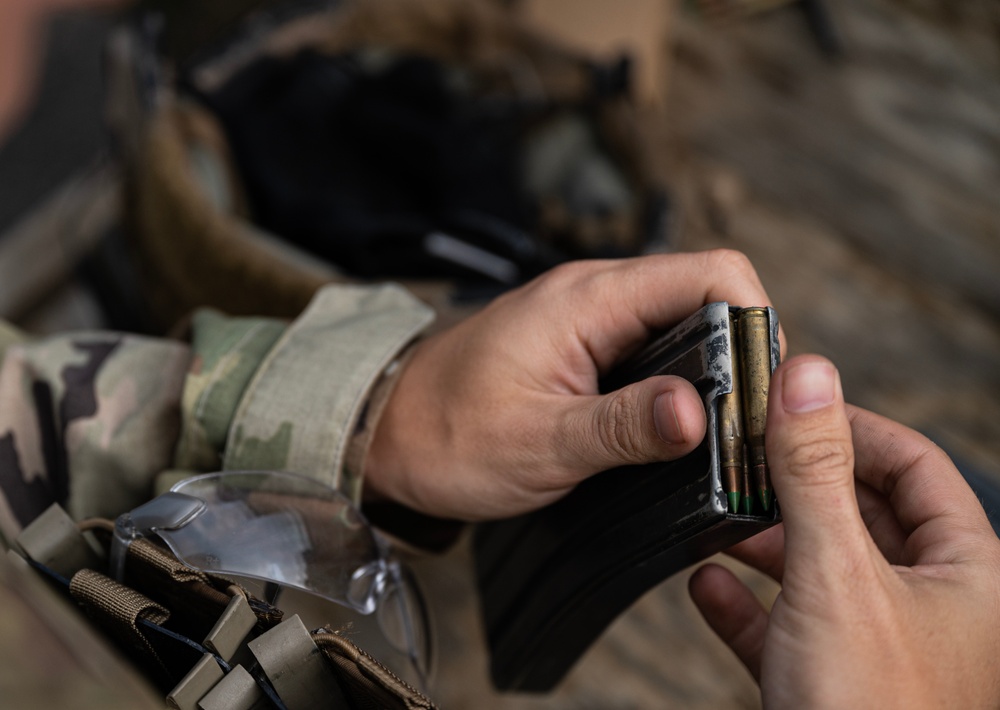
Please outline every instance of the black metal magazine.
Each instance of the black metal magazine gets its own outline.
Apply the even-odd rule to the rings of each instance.
[[[555,686],[609,623],[649,589],[682,569],[755,534],[781,520],[776,500],[766,504],[745,487],[754,462],[750,438],[738,441],[743,496],[733,496],[732,431],[724,404],[747,376],[739,362],[757,360],[766,371],[756,387],[747,386],[746,404],[737,408],[746,421],[751,409],[766,411],[767,382],[780,357],[777,318],[772,308],[738,309],[721,302],[708,305],[677,326],[653,339],[642,351],[612,372],[601,384],[604,392],[653,375],[674,374],[693,382],[705,402],[708,434],[696,451],[677,461],[617,468],[588,479],[555,504],[525,516],[479,526],[474,541],[477,578],[491,658],[493,684],[502,690],[545,691]],[[757,319],[757,344],[740,342],[741,314]],[[755,444],[763,456],[763,420]]]

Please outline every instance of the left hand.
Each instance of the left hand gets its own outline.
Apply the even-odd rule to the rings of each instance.
[[[775,492],[782,505],[783,523],[734,547],[732,554],[776,579],[783,588],[770,611],[765,610],[745,585],[726,569],[713,564],[702,566],[689,581],[692,597],[710,625],[744,663],[760,684],[765,708],[995,708],[1000,706],[1000,543],[975,495],[946,455],[920,434],[869,412],[844,406],[839,377],[831,362],[815,356],[799,356],[780,365],[771,381],[766,443]]]
[[[418,343],[376,427],[366,467],[366,495],[392,499],[424,513],[463,520],[498,518],[529,511],[559,499],[587,476],[619,465],[673,459],[689,453],[705,434],[705,408],[693,385],[677,377],[654,377],[605,395],[598,394],[598,377],[639,346],[656,330],[676,323],[709,302],[726,300],[739,305],[769,305],[765,291],[745,256],[724,250],[692,254],[658,255],[625,260],[573,262],[557,268],[494,301],[487,308],[449,330]]]

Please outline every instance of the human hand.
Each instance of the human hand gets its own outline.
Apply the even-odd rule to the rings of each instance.
[[[691,596],[710,625],[744,663],[760,684],[765,708],[996,708],[1000,700],[1000,545],[977,498],[945,454],[924,437],[903,426],[863,410],[845,407],[838,374],[831,363],[813,355],[784,362],[772,379],[766,440],[775,493],[782,506],[783,524],[734,547],[731,554],[775,578],[783,587],[769,614],[731,572],[711,563],[698,570],[690,581]]]
[[[587,476],[620,465],[678,458],[695,448],[705,434],[705,408],[693,385],[678,377],[654,377],[602,396],[598,394],[598,377],[646,341],[652,331],[677,323],[708,302],[724,300],[743,306],[770,304],[757,276],[744,256],[722,250],[692,254],[658,255],[625,260],[575,262],[558,267],[521,288],[506,294],[469,319],[416,345],[377,425],[367,460],[365,479],[367,494],[392,499],[424,513],[465,520],[499,518],[533,510],[560,498]]]

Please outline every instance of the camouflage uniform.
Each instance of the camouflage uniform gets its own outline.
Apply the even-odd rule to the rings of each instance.
[[[153,496],[157,479],[221,469],[288,469],[313,476],[359,500],[364,449],[371,434],[372,412],[391,387],[393,361],[433,318],[432,311],[396,285],[376,287],[334,286],[321,290],[303,314],[290,324],[274,319],[228,317],[207,309],[194,315],[190,344],[117,333],[75,333],[33,341],[0,322],[0,352],[5,352],[0,373],[0,531],[7,542],[55,500],[78,519],[94,516],[114,517]],[[101,640],[45,586],[7,559],[0,560],[0,695],[18,707],[140,708],[161,705],[133,673],[112,659]]]
[[[399,287],[335,286],[321,290],[303,314],[290,324],[271,319],[230,318],[209,310],[195,314],[190,344],[116,333],[76,333],[8,345],[0,374],[0,530],[8,540],[53,501],[61,503],[76,520],[93,516],[113,517],[151,497],[158,474],[180,470],[186,474],[224,469],[280,469],[309,474],[359,500],[361,480],[356,456],[348,457],[351,442],[365,441],[365,405],[381,374],[432,318],[432,312]],[[0,339],[16,340],[9,332]]]

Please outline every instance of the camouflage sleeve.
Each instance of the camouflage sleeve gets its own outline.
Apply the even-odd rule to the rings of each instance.
[[[360,471],[345,469],[347,443],[363,419],[365,400],[381,373],[432,319],[432,312],[398,286],[329,288],[320,291],[306,311],[291,324],[269,319],[229,318],[208,310],[195,315],[191,344],[113,333],[76,333],[8,346],[0,371],[0,532],[8,539],[55,500],[75,517],[113,517],[151,497],[157,474],[178,468],[188,474],[221,469],[281,469],[314,476],[358,499],[361,486]]]
[[[377,287],[337,286],[321,290],[303,314],[284,333],[255,372],[242,397],[229,426],[223,460],[224,469],[265,469],[293,471],[313,476],[360,502],[361,472],[345,467],[349,439],[363,422],[366,402],[376,381],[409,342],[433,320],[433,311],[397,285]]]
[[[189,349],[183,344],[122,334],[83,332],[8,347],[0,372],[0,528],[8,539],[53,502],[59,502],[75,517],[102,515],[110,517],[148,496],[150,478],[170,459],[178,425],[178,400],[189,359]]]

